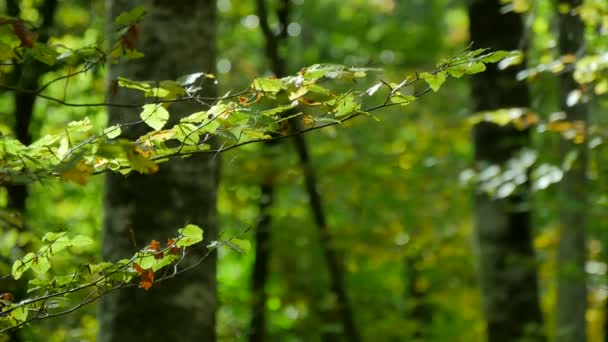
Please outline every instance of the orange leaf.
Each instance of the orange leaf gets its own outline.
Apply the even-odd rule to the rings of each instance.
[[[129,50],[134,50],[136,46],[141,30],[141,28],[139,24],[134,24],[129,27],[129,28],[127,32],[121,37],[121,43],[123,47]]]
[[[151,288],[154,282],[154,272],[150,269],[144,271],[144,272],[141,276],[141,280],[138,287],[142,288],[147,291]]]
[[[135,263],[133,265],[134,270],[140,275],[142,275],[144,272],[144,270],[139,264]]]
[[[173,239],[169,239],[167,242],[167,247],[171,247],[171,253],[174,254],[174,255],[179,253],[179,248],[175,245],[175,241]]]
[[[149,249],[154,251],[158,251],[162,248],[160,248],[160,243],[156,240],[152,240],[148,246],[146,247]]]
[[[25,24],[22,20],[17,19],[12,21],[13,31],[18,38],[19,38],[21,42],[21,46],[26,47],[33,47],[34,42],[37,38],[37,34],[31,31],[27,28]]]
[[[12,294],[7,292],[0,295],[0,300],[6,301],[11,303],[14,302],[14,298]]]
[[[151,269],[143,269],[139,264],[135,263],[133,265],[134,270],[140,275],[141,279],[139,283],[139,287],[144,289],[145,290],[149,290],[152,286],[154,282],[154,271]]]

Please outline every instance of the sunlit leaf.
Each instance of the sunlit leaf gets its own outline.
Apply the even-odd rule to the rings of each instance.
[[[474,74],[482,72],[486,70],[486,68],[485,64],[478,62],[471,62],[473,63],[468,63],[466,69],[466,74]]]
[[[21,277],[23,273],[29,269],[31,267],[32,263],[36,257],[37,256],[33,253],[28,253],[21,259],[14,262],[12,268],[12,272],[13,278],[17,280]]]
[[[348,94],[344,96],[335,101],[334,111],[335,117],[340,117],[352,114],[356,112],[361,108],[361,103],[357,102],[353,94]]]
[[[109,140],[117,137],[121,134],[121,129],[119,125],[114,125],[104,129],[103,134],[105,134]]]
[[[169,112],[160,104],[147,104],[142,106],[143,110],[140,114],[140,118],[147,124],[155,130],[160,130],[165,125],[169,118]]]
[[[420,77],[424,79],[434,92],[437,92],[446,80],[446,74],[445,70],[440,72],[434,73],[434,74],[426,72],[420,74]]]
[[[281,81],[279,79],[263,78],[258,78],[253,81],[252,86],[253,90],[265,93],[277,93],[285,88]]]
[[[55,241],[59,238],[64,236],[68,233],[64,232],[60,232],[56,233],[52,232],[48,232],[43,236],[42,241],[50,242],[54,242]]]
[[[50,260],[45,256],[40,256],[36,258],[35,259],[31,264],[31,268],[39,274],[43,274],[47,272],[50,268],[51,267]]]
[[[183,228],[178,230],[180,237],[176,244],[177,247],[187,247],[197,243],[203,240],[203,230],[198,226],[191,224],[189,224]]]

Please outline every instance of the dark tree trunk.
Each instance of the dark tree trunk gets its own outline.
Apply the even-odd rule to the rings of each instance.
[[[534,248],[532,244],[532,232],[528,184],[524,184],[516,193],[501,199],[496,199],[478,189],[475,196],[476,216],[476,237],[479,247],[479,274],[489,342],[506,342],[526,338],[530,340],[544,340],[542,332],[542,315],[540,310]],[[522,18],[514,12],[500,14],[501,0],[476,0],[469,3],[470,37],[477,47],[485,47],[497,50],[518,50],[523,34]],[[513,107],[530,107],[530,100],[526,83],[517,81],[514,75],[526,65],[499,70],[495,64],[490,64],[486,71],[472,77],[472,95],[475,111],[482,111]],[[480,167],[491,164],[502,165],[529,144],[529,131],[519,130],[512,125],[500,126],[486,121],[474,126],[473,133],[476,163]]]
[[[271,180],[261,185],[260,213],[260,217],[255,234],[255,260],[251,280],[251,289],[253,298],[249,337],[249,342],[261,342],[265,340],[266,314],[266,303],[267,295],[265,288],[268,279],[271,242],[271,217],[269,211],[274,199],[274,185]]]
[[[153,175],[130,174],[126,176],[111,174],[106,177],[103,258],[112,261],[130,256],[134,252],[133,237],[139,249],[153,239],[163,240],[176,235],[176,229],[188,223],[196,224],[204,228],[206,241],[217,240],[216,194],[219,168],[217,156],[199,156],[182,159],[176,159],[160,165],[160,171]],[[168,281],[157,284],[149,291],[136,288],[119,290],[102,298],[99,315],[99,341],[214,341],[216,337],[215,329],[216,295],[216,254],[212,252],[202,264]],[[141,1],[122,1],[114,0],[109,11],[110,21],[122,12],[146,3],[148,14],[144,19],[137,47],[146,57],[110,67],[109,80],[122,76],[138,80],[160,80],[175,79],[182,75],[200,71],[214,72],[216,52],[215,41],[216,5],[214,0],[180,1],[156,1],[152,3]],[[111,123],[137,121],[139,116],[137,111],[113,108],[109,112]],[[192,104],[180,103],[169,107],[173,122],[181,116],[202,109]],[[110,99],[117,102],[140,101],[131,91],[119,90],[118,94]],[[137,125],[123,133],[131,138],[142,133],[146,129],[141,125]],[[205,248],[191,248],[189,260],[196,259],[206,253]],[[206,87],[207,96],[215,96],[216,90],[211,86]]]
[[[577,156],[569,170],[565,171],[560,190],[561,201],[560,216],[560,239],[558,247],[558,280],[556,314],[556,323],[555,342],[581,342],[586,340],[586,322],[587,296],[585,270],[586,250],[586,235],[585,231],[587,212],[587,168],[588,161],[587,142],[585,133],[585,141],[577,144],[570,140],[562,139],[562,155],[564,159],[569,153],[574,152]],[[580,17],[573,11],[559,14],[559,48],[562,55],[570,54],[579,55],[584,48],[584,25]],[[578,89],[578,84],[573,78],[572,69],[562,73],[560,77],[561,87],[561,110],[566,113],[566,120],[574,122],[582,122],[586,127],[588,119],[588,106],[584,102],[569,106],[566,102],[571,91]],[[583,4],[581,0],[561,0],[559,4],[568,6],[573,9]]]
[[[31,92],[23,92],[15,91],[14,98],[14,116],[15,120],[14,131],[15,137],[23,144],[27,146],[32,143],[32,137],[30,131],[30,123],[33,116],[35,103],[37,95]],[[20,64],[16,65],[11,77],[14,85],[21,89],[28,90],[38,90],[40,77],[48,71],[48,67],[42,63],[33,59],[28,65]],[[42,16],[42,23],[40,27],[40,35],[38,41],[44,43],[49,40],[48,29],[53,26],[57,4],[57,0],[50,0],[44,2],[39,9]],[[26,205],[27,189],[26,185],[11,185],[7,187],[8,197],[8,207],[20,213],[24,213]],[[20,12],[20,8],[18,4],[13,1],[7,1],[8,14],[14,16],[19,16]]]

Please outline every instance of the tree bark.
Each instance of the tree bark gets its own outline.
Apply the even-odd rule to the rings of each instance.
[[[102,250],[104,259],[113,261],[130,256],[136,248],[141,248],[154,239],[162,241],[176,234],[176,229],[188,223],[196,224],[204,228],[206,242],[217,239],[216,193],[219,174],[218,156],[195,156],[189,158],[172,160],[160,165],[160,171],[153,175],[130,174],[126,176],[111,174],[107,176],[105,188],[105,213]],[[99,314],[99,341],[214,341],[216,337],[215,328],[216,296],[216,254],[212,252],[202,264],[168,281],[154,285],[150,291],[134,288],[119,290],[102,298]],[[146,3],[148,14],[143,21],[137,48],[145,54],[145,58],[133,60],[110,67],[109,80],[122,76],[138,80],[164,80],[195,72],[214,72],[216,53],[215,41],[216,5],[214,0],[145,2],[140,0],[120,1],[114,0],[109,9],[110,21],[122,12]],[[137,121],[139,112],[113,108],[109,110],[110,123]],[[192,104],[180,103],[168,107],[173,123],[181,116],[202,109]],[[139,101],[130,91],[121,89],[109,100],[118,102]],[[132,138],[146,131],[145,125],[133,125],[122,134]],[[206,253],[205,248],[191,248],[187,257],[190,262]],[[216,96],[214,85],[205,85],[204,91],[210,96]],[[190,263],[186,261],[180,265],[184,267]]]
[[[576,153],[576,157],[569,169],[564,171],[564,177],[560,185],[560,238],[558,248],[558,259],[557,266],[558,280],[557,293],[555,342],[577,342],[586,340],[586,321],[587,295],[585,271],[586,249],[586,235],[585,231],[587,211],[587,180],[588,158],[586,133],[584,133],[585,141],[577,144],[570,140],[562,139],[562,155],[564,159],[571,153]],[[584,25],[581,18],[572,10],[583,4],[581,0],[561,0],[558,4],[567,6],[571,9],[566,13],[559,13],[559,47],[561,55],[571,54],[579,56],[584,48]],[[579,88],[573,77],[573,70],[569,69],[560,75],[561,89],[561,110],[566,113],[566,121],[578,122],[586,126],[588,121],[588,105],[582,102],[569,106],[567,102],[570,92]]]
[[[525,184],[516,193],[505,198],[496,199],[479,190],[475,196],[475,232],[479,250],[479,275],[489,342],[515,341],[520,339],[544,341],[542,330],[542,315],[540,311],[535,259],[532,237],[529,184]],[[477,47],[485,47],[497,50],[512,50],[519,49],[523,31],[521,16],[513,12],[501,14],[501,0],[475,0],[470,2],[468,9],[470,22],[470,38]],[[511,107],[529,107],[530,103],[527,85],[516,80],[515,73],[525,68],[525,64],[499,71],[495,64],[487,65],[487,70],[472,77],[472,96],[475,111],[493,110]],[[481,167],[491,164],[503,165],[529,143],[529,131],[519,130],[512,125],[501,126],[488,122],[483,122],[476,125],[473,130],[476,163]]]

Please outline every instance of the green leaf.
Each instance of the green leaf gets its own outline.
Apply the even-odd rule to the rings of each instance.
[[[133,89],[138,90],[145,92],[147,92],[151,91],[152,87],[148,81],[136,81],[123,77],[118,77],[118,85],[121,87]]]
[[[13,58],[14,56],[15,58],[15,53],[12,47],[2,42],[0,42],[0,60],[8,60]]]
[[[71,241],[72,247],[76,247],[78,248],[88,246],[92,244],[93,244],[93,240],[90,238],[86,236],[82,235],[77,235],[71,239]]]
[[[171,254],[167,254],[162,257],[157,259],[153,254],[146,254],[136,259],[136,262],[144,269],[151,269],[155,272],[172,263],[177,260],[178,256]]]
[[[289,103],[291,104],[278,106],[277,107],[262,111],[262,115],[267,116],[273,116],[280,113],[284,112],[293,108],[294,108],[294,104],[293,103]]]
[[[224,241],[225,245],[227,246],[234,251],[242,254],[246,253],[251,249],[251,245],[250,241],[242,239],[232,239],[230,240]]]
[[[152,128],[155,130],[160,130],[165,125],[169,118],[169,112],[160,104],[147,104],[143,106],[143,110],[140,115],[141,119]]]
[[[11,311],[10,316],[13,319],[18,322],[22,322],[26,320],[28,315],[28,310],[26,306],[19,306],[21,307],[17,307]]]
[[[334,113],[335,117],[340,117],[352,114],[358,111],[361,107],[360,103],[357,102],[353,94],[348,94],[335,101]]]
[[[444,70],[451,76],[455,78],[459,78],[465,75],[466,69],[467,68],[463,65],[458,65],[450,67],[449,67]]]
[[[437,92],[445,81],[447,77],[445,70],[434,74],[428,73],[429,72],[424,72],[420,74],[420,77],[424,79],[434,92]]]
[[[82,120],[69,122],[67,125],[67,130],[70,132],[84,132],[89,131],[92,127],[90,120],[87,116]]]
[[[119,125],[114,125],[104,129],[103,134],[105,134],[109,140],[117,137],[121,134],[121,129]]]
[[[187,247],[197,243],[203,240],[203,230],[198,226],[191,224],[189,224],[183,228],[178,230],[180,236],[176,243],[176,247]]]
[[[31,268],[39,274],[43,274],[47,272],[50,268],[51,266],[49,258],[46,256],[40,256],[36,258],[35,259],[31,264]]]
[[[272,137],[271,136],[262,131],[257,130],[253,129],[244,129],[243,131],[242,129],[242,134],[251,139],[256,140],[265,139],[269,139]]]
[[[33,48],[32,46],[31,52],[32,56],[39,61],[48,65],[54,65],[59,54],[57,51],[45,44],[39,43],[34,43]]]
[[[48,232],[43,236],[42,241],[51,242],[53,242],[59,238],[64,236],[68,233],[64,232],[60,232],[56,233],[50,232]]]
[[[392,103],[398,104],[404,106],[409,105],[409,104],[417,99],[415,96],[407,95],[403,95],[398,93],[398,94],[393,95],[390,99]]]
[[[258,78],[253,81],[252,86],[253,90],[260,92],[277,93],[285,88],[280,79],[276,79],[264,78]]]
[[[21,277],[24,272],[28,270],[31,266],[33,261],[36,257],[37,256],[33,253],[28,253],[20,260],[15,261],[13,264],[12,269],[12,273],[13,277],[17,280]]]
[[[189,123],[181,123],[174,126],[172,130],[175,138],[176,139],[185,144],[193,145],[198,144],[199,140],[199,133],[203,133],[198,130],[196,125]]]
[[[486,67],[484,63],[478,62],[471,62],[467,64],[466,70],[466,74],[474,74],[482,72],[486,70]]]
[[[146,9],[142,6],[138,6],[129,11],[123,12],[115,18],[114,23],[117,25],[129,25],[137,22],[141,20],[146,14]]]
[[[50,248],[50,252],[51,251],[53,255],[67,248],[72,246],[71,240],[66,236],[61,236],[63,237],[60,237],[54,241],[53,242]]]
[[[505,58],[506,57],[513,55],[513,53],[508,51],[504,51],[500,50],[502,51],[496,51],[488,54],[484,56],[479,57],[479,62],[488,63],[494,63],[499,61]]]

